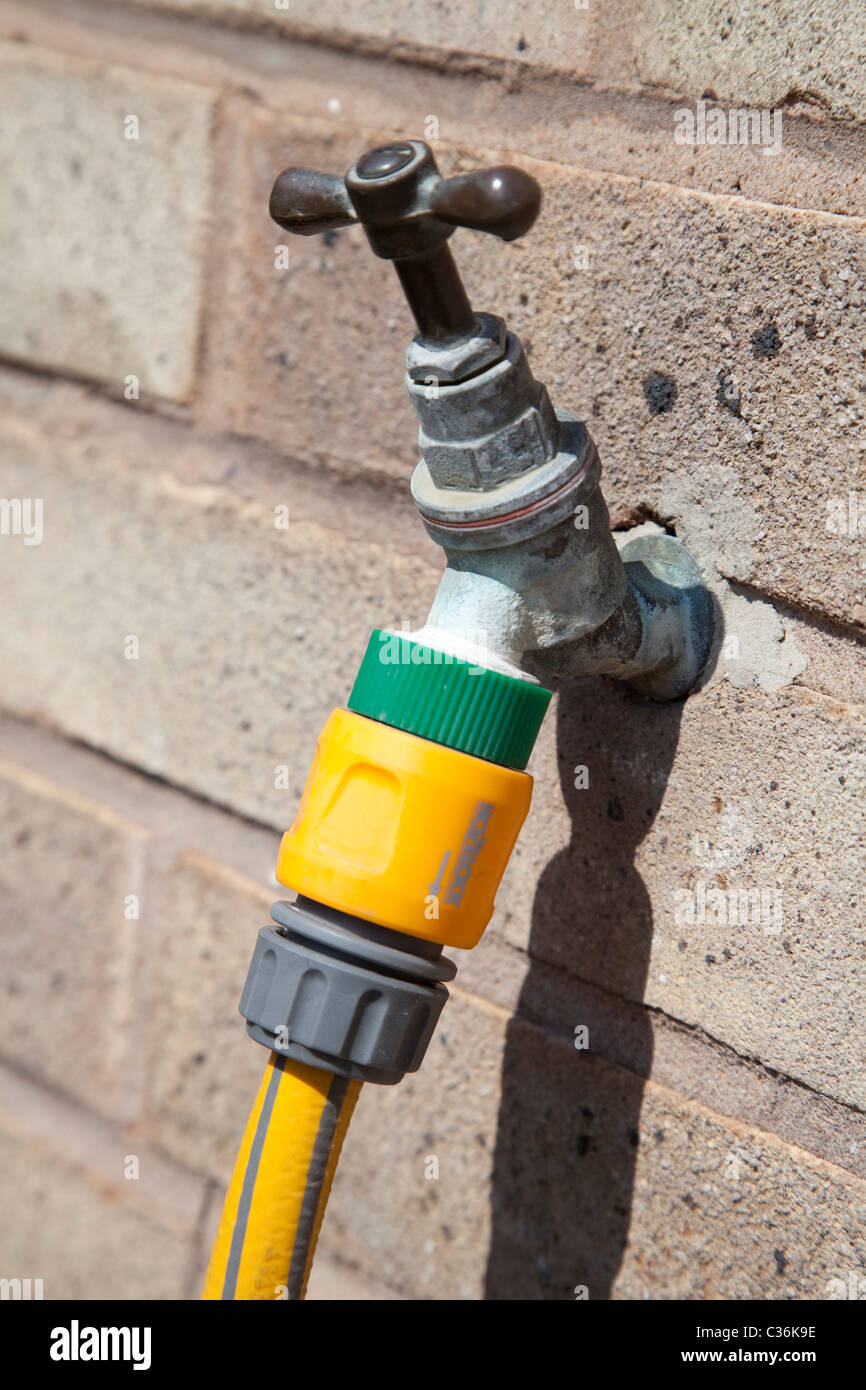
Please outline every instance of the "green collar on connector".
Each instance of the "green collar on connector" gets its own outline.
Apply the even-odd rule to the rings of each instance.
[[[373,633],[346,705],[354,712],[437,743],[518,771],[525,769],[552,693],[532,682],[462,660],[401,635],[376,629]]]

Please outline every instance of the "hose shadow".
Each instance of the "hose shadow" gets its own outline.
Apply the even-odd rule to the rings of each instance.
[[[539,670],[544,683],[558,689],[557,752],[559,776],[572,824],[570,844],[550,861],[538,882],[532,913],[528,971],[507,1032],[491,1192],[491,1233],[484,1298],[498,1300],[608,1299],[621,1262],[629,1231],[643,1085],[652,1061],[652,1031],[642,1007],[653,927],[650,898],[634,863],[635,853],[660,808],[678,741],[683,701],[662,705],[646,702],[622,684],[596,678],[553,682]],[[575,786],[579,765],[587,768],[588,787]]]

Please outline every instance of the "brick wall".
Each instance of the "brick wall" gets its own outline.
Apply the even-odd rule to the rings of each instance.
[[[442,566],[406,496],[416,428],[400,383],[408,317],[391,269],[372,260],[361,233],[291,242],[289,269],[276,270],[267,191],[285,163],[343,170],[362,149],[395,134],[430,136],[443,170],[509,159],[541,179],[546,202],[532,235],[509,247],[463,231],[453,243],[475,305],[509,317],[556,401],[585,417],[603,455],[606,494],[618,526],[656,518],[697,553],[726,620],[725,644],[709,683],[682,706],[654,708],[608,680],[562,682],[533,759],[535,802],[482,946],[466,958],[423,1070],[396,1088],[367,1088],[354,1118],[325,1227],[312,1295],[347,1298],[589,1298],[826,1298],[835,1279],[866,1278],[866,1143],[863,1024],[866,561],[864,68],[855,7],[630,0],[489,5],[275,0],[2,0],[3,185],[0,215],[0,495],[43,502],[41,544],[7,516],[0,542],[0,751],[3,1029],[0,1044],[1,1276],[44,1278],[46,1296],[196,1297],[223,1190],[264,1060],[234,1013],[256,929],[267,920],[278,832],[291,821],[320,725],[346,693],[372,626],[422,623]],[[678,114],[699,101],[781,110],[783,147],[675,142]],[[764,891],[771,915],[744,921],[740,895]]]

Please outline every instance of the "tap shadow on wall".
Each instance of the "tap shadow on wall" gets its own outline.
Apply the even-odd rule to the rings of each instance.
[[[620,1266],[629,1231],[643,1085],[652,1061],[652,1035],[648,1016],[638,1003],[644,996],[653,926],[650,898],[633,860],[659,809],[678,742],[683,701],[662,705],[646,702],[622,684],[597,678],[553,682],[538,669],[543,681],[558,690],[557,755],[560,780],[572,824],[571,843],[550,861],[539,880],[533,906],[528,971],[507,1033],[491,1192],[492,1228],[484,1297],[496,1300],[608,1299]],[[588,767],[589,787],[575,788],[575,767]],[[588,1028],[588,1048],[575,1048],[575,1028]]]

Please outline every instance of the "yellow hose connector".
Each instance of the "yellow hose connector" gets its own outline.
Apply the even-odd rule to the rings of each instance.
[[[476,944],[492,915],[496,891],[530,805],[532,776],[427,740],[344,709],[334,710],[322,731],[296,820],[282,839],[276,871],[278,881],[302,895],[380,925],[446,945],[469,949]]]

